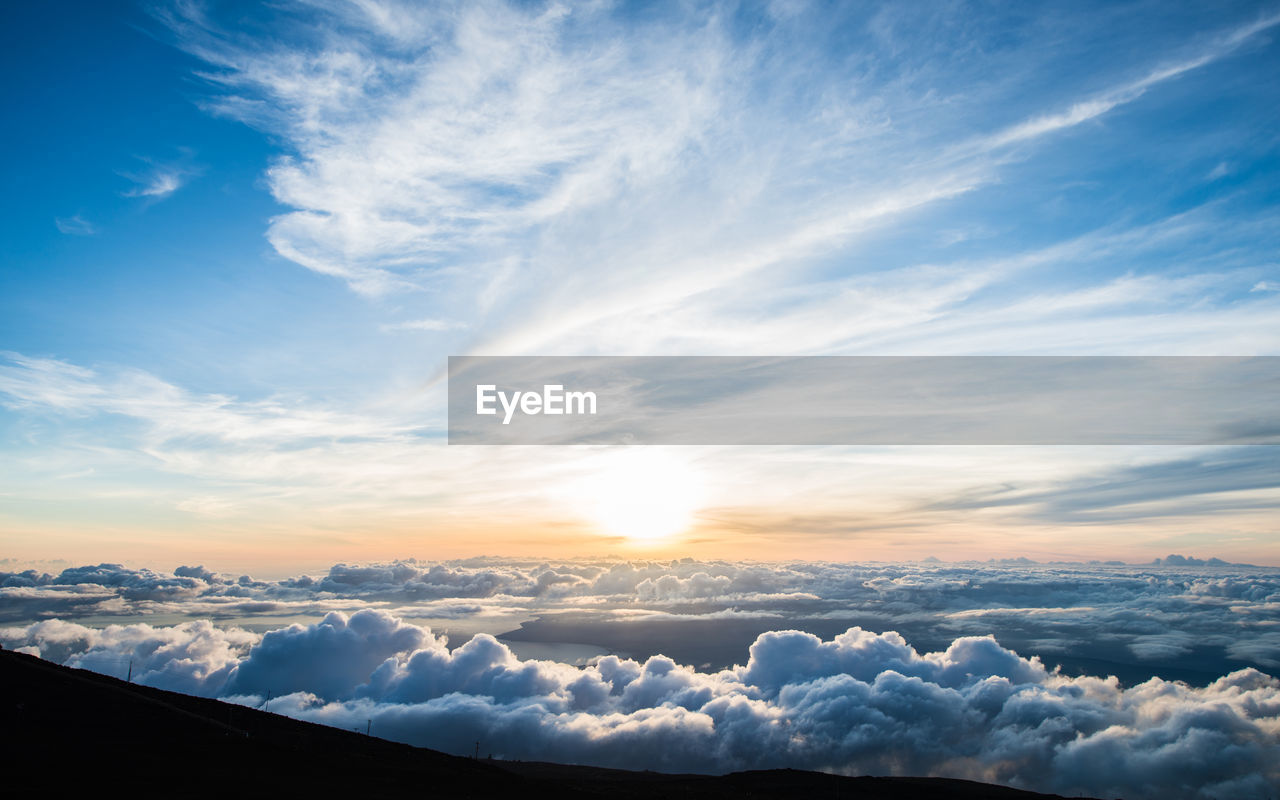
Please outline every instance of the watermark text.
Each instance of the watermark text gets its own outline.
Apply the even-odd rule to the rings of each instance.
[[[476,415],[498,415],[498,405],[502,405],[503,425],[508,425],[517,411],[527,415],[547,414],[552,415],[597,414],[597,397],[594,391],[565,391],[562,384],[545,384],[541,392],[527,391],[504,392],[497,389],[496,384],[481,384],[476,386]]]

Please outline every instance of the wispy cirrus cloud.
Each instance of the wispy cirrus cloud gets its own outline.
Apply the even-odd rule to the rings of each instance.
[[[380,338],[374,359],[346,349],[368,345],[336,333],[333,364],[371,363],[358,379],[337,376],[341,391],[182,386],[163,369],[86,368],[93,356],[24,361],[5,373],[5,401],[34,442],[13,477],[78,475],[102,458],[199,485],[163,496],[167,505],[204,516],[244,513],[264,496],[370,523],[504,499],[509,517],[554,506],[548,486],[590,470],[593,456],[556,453],[549,467],[517,453],[442,451],[440,374],[449,353],[554,354],[1264,354],[1280,352],[1274,214],[1267,146],[1255,135],[1271,102],[1274,15],[1246,4],[1155,20],[1142,3],[1016,14],[958,7],[789,6],[788,12],[707,2],[642,13],[629,6],[482,3],[426,5],[376,1],[274,5],[244,27],[211,4],[155,5],[175,44],[202,59],[203,108],[260,127],[276,149],[263,180],[284,210],[261,223],[276,252],[357,291],[372,332],[432,334]],[[927,502],[1034,476],[1024,491],[1055,491],[1107,472],[1104,454],[1102,453],[690,452],[725,488],[707,497],[701,521],[727,535],[819,548],[857,534],[861,546],[962,547],[981,538],[987,555],[1009,543],[946,527],[979,521],[977,507],[922,510]],[[1018,546],[1056,549],[1051,525],[1068,524],[1082,553],[1122,546],[1149,553],[1154,526],[1117,540],[1087,539],[1079,511],[1047,501],[1016,506],[996,503],[980,518],[1050,525]],[[189,153],[139,168],[133,192],[144,200],[168,197],[193,176]],[[1154,518],[1184,534],[1204,516],[1162,517],[1173,497],[1115,512],[1136,524]],[[1270,560],[1263,510],[1239,504],[1250,541],[1238,557]],[[1231,179],[1205,181],[1227,162]],[[1190,500],[1220,507],[1207,491]],[[568,524],[564,504],[548,516]]]
[[[33,427],[28,445],[6,466],[12,485],[40,494],[81,480],[122,491],[200,518],[238,519],[251,530],[282,513],[298,524],[305,520],[356,525],[443,516],[449,528],[438,528],[439,543],[454,548],[475,546],[468,532],[478,527],[551,530],[583,547],[613,547],[623,542],[593,521],[594,494],[602,484],[640,493],[662,491],[652,486],[627,486],[636,479],[626,453],[609,448],[444,448],[444,417],[425,414],[421,404],[372,403],[358,408],[300,395],[245,399],[226,394],[192,392],[139,369],[85,368],[58,360],[9,354],[0,363],[0,405],[56,427]],[[1237,538],[1221,552],[1267,554],[1268,510],[1275,506],[1274,465],[1262,448],[1123,448],[1128,467],[1115,467],[1116,451],[1067,447],[1028,453],[1027,448],[674,448],[670,461],[699,482],[690,531],[676,540],[679,547],[779,548],[818,556],[839,540],[856,537],[861,552],[884,557],[919,557],[931,551],[996,554],[1016,545],[1019,553],[1097,557],[1115,550],[1114,532],[1123,531],[1126,555],[1163,552],[1167,536],[1201,529],[1206,514],[1234,527]],[[948,529],[981,525],[981,541],[966,533],[960,546]],[[175,477],[198,481],[198,488],[173,488]],[[1072,541],[1065,548],[1056,535],[1069,528]]]
[[[66,473],[69,465],[103,467],[93,478],[121,482],[121,490],[201,516],[236,515],[256,526],[264,509],[275,513],[307,495],[317,508],[352,521],[421,514],[424,508],[450,508],[455,520],[500,519],[507,515],[491,513],[495,503],[511,503],[517,496],[545,508],[544,490],[523,487],[517,475],[529,477],[539,464],[563,469],[576,455],[569,450],[541,459],[517,452],[491,457],[437,448],[443,436],[443,420],[423,413],[420,405],[400,406],[377,403],[356,409],[301,396],[272,396],[248,400],[224,394],[192,392],[144,371],[125,368],[85,368],[57,360],[7,353],[0,361],[0,405],[34,419],[54,419],[66,426],[54,446],[38,447],[6,466],[17,480],[19,460],[34,492],[49,491],[48,479]],[[196,494],[167,487],[163,476],[185,476],[204,482],[206,489]],[[459,458],[472,462],[473,467],[461,468]],[[152,475],[140,481],[136,470]]]
[[[396,425],[357,416],[317,410],[309,412],[273,399],[245,402],[220,394],[193,394],[139,370],[123,370],[107,375],[52,359],[30,358],[17,354],[6,354],[8,363],[0,364],[0,389],[6,405],[18,408],[52,408],[74,414],[106,413],[151,420],[157,441],[201,436],[228,441],[301,441],[312,437],[355,438],[380,435],[396,430]]]
[[[166,197],[182,186],[184,176],[179,172],[164,170],[156,170],[144,176],[130,177],[139,185],[123,193],[129,197],[147,197],[160,199]]]
[[[1123,105],[1134,102],[1154,87],[1212,63],[1229,55],[1254,37],[1280,25],[1280,14],[1271,14],[1215,36],[1195,54],[1183,60],[1157,67],[1138,79],[1109,89],[1088,99],[1077,102],[1064,111],[1054,112],[1034,117],[993,135],[983,141],[984,146],[994,148],[1012,145],[1067,129],[1097,118]]]
[[[1220,448],[1188,458],[1168,458],[1109,468],[1092,475],[1077,475],[1051,486],[1007,483],[985,489],[973,489],[959,496],[931,502],[930,507],[972,508],[1027,507],[1039,518],[1060,521],[1083,521],[1125,517],[1136,513],[1188,517],[1223,514],[1227,509],[1272,509],[1280,498],[1280,455],[1271,446]]]
[[[191,162],[191,152],[184,151],[181,159],[170,162],[162,162],[149,158],[138,157],[147,167],[141,170],[120,171],[120,175],[133,182],[134,186],[121,193],[124,197],[142,198],[155,201],[162,200],[170,196],[203,172],[203,167]]]
[[[454,320],[427,318],[382,324],[380,330],[387,333],[411,331],[432,332],[441,332],[466,329],[468,327],[467,323]]]
[[[448,10],[372,3],[282,15],[274,21],[283,35],[270,40],[240,33],[187,6],[161,13],[180,44],[212,65],[206,77],[224,90],[207,105],[283,136],[291,149],[267,173],[275,198],[294,209],[273,220],[267,237],[283,256],[371,295],[427,290],[474,330],[472,349],[483,352],[575,352],[589,339],[600,352],[759,352],[784,339],[793,352],[849,352],[909,338],[923,347],[949,347],[944,329],[980,324],[1007,302],[1035,306],[1040,275],[1068,273],[1071,262],[1051,260],[1031,274],[998,268],[1029,254],[1027,242],[998,241],[967,258],[934,260],[909,232],[914,225],[951,224],[957,201],[1020,182],[1033,162],[1054,158],[1055,134],[1135,105],[1155,91],[1250,50],[1280,19],[1264,14],[1181,40],[1151,39],[1122,59],[1113,52],[1072,64],[1078,86],[1064,80],[1053,51],[1038,47],[1036,25],[1010,32],[1012,48],[997,47],[968,25],[949,27],[945,9],[910,20],[886,8],[866,19],[851,11],[825,16],[803,6],[745,28],[732,9],[708,4],[635,19],[616,9],[473,4]],[[1030,348],[1086,338],[1101,317],[1132,328],[1134,317],[1106,305],[1107,292],[1078,287],[1079,307],[1023,322],[1025,335],[1001,335]],[[1244,308],[1191,310],[1189,298],[1167,297],[1135,318],[1217,312],[1257,335],[1257,317]],[[999,68],[1028,76],[1019,81],[960,81],[980,66],[955,54],[988,47]],[[917,257],[905,263],[870,246],[886,236]],[[830,281],[832,259],[858,266],[842,269],[848,286]],[[934,43],[913,38],[923,26],[942,37]],[[1103,270],[1094,288],[1125,276]],[[1116,235],[1129,221],[1096,232]],[[1101,335],[1093,347],[1116,346]]]
[[[79,214],[68,217],[55,217],[55,225],[59,231],[64,234],[78,236],[92,236],[100,232],[100,226],[84,218]]]

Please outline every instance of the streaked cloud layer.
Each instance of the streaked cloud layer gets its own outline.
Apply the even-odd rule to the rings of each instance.
[[[592,509],[602,491],[620,502],[647,504],[690,492],[689,481],[698,481],[698,494],[681,502],[693,508],[691,542],[656,543],[674,552],[723,553],[726,548],[769,556],[781,548],[815,558],[828,553],[884,558],[1032,555],[1037,558],[1142,558],[1174,548],[1212,548],[1233,560],[1268,559],[1278,482],[1274,447],[1137,448],[1049,448],[1042,454],[1019,447],[909,448],[658,448],[632,454],[607,448],[513,448],[503,452],[441,445],[441,421],[418,406],[343,406],[278,395],[255,401],[189,391],[138,370],[96,371],[60,361],[12,355],[0,365],[0,405],[38,421],[4,470],[10,487],[27,487],[27,503],[44,500],[110,509],[122,492],[134,492],[163,528],[175,509],[185,523],[259,530],[346,524],[360,530],[389,517],[401,532],[388,542],[365,542],[381,551],[400,552],[406,536],[437,552],[472,555],[449,540],[472,531],[505,542],[509,552],[533,555],[571,548],[599,553],[626,546],[615,532],[594,527]],[[246,568],[281,559],[268,543],[245,541],[231,563]],[[310,558],[357,557],[368,552],[357,543],[317,544]],[[666,467],[648,468],[648,456],[659,449]],[[414,530],[430,523],[439,539]],[[1074,531],[1070,545],[1057,540],[1064,530]],[[451,511],[444,521],[435,516],[441,506]]]

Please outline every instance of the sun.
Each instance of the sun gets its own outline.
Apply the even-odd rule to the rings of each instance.
[[[701,482],[697,474],[687,462],[668,452],[649,447],[630,447],[607,454],[598,461],[596,472],[581,483],[578,489],[579,503],[588,518],[607,534],[623,537],[633,543],[656,543],[680,534],[691,526],[698,508]]]

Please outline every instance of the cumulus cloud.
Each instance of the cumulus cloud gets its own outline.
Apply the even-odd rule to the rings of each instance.
[[[464,629],[502,633],[537,615],[519,632],[524,641],[578,641],[564,630],[592,628],[598,646],[630,651],[626,642],[704,663],[725,665],[758,634],[784,621],[816,633],[833,634],[842,622],[868,624],[901,631],[927,646],[943,646],[945,637],[993,633],[1018,650],[1082,669],[1100,658],[1128,682],[1158,675],[1203,683],[1238,667],[1280,668],[1280,636],[1268,624],[1280,603],[1280,570],[1227,564],[1219,559],[1177,555],[1148,565],[1011,562],[879,564],[584,560],[561,562],[484,559],[438,562],[410,560],[367,564],[337,564],[324,573],[267,581],[220,575],[199,566],[180,566],[172,574],[114,564],[71,567],[54,574],[32,570],[0,572],[1,623],[23,624],[56,617],[67,620],[90,617],[142,622],[155,615],[248,622],[260,615],[312,615],[380,608],[418,619],[458,620]],[[716,620],[736,620],[732,625],[696,626]]]
[[[713,772],[751,767],[790,766],[850,773],[934,774],[979,779],[1069,794],[1134,797],[1261,797],[1277,778],[1280,684],[1264,672],[1280,665],[1280,636],[1270,626],[1280,602],[1280,572],[1188,555],[1144,565],[1000,563],[875,564],[493,559],[336,565],[325,573],[266,581],[185,565],[169,573],[110,564],[0,573],[6,611],[3,644],[51,659],[163,687],[257,705],[271,695],[271,710],[348,728],[370,719],[382,736],[461,753],[479,739],[484,749],[509,758],[552,759],[622,767]],[[507,643],[485,633],[447,636],[404,617],[435,617],[474,632],[490,614],[508,628],[538,614],[521,641],[564,641],[557,632],[570,631],[613,652],[581,665],[519,658]],[[319,621],[254,633],[242,626],[277,614],[312,615]],[[684,658],[718,636],[728,657],[716,666]],[[134,620],[95,629],[71,620],[114,615]],[[177,626],[147,623],[157,613],[193,617]],[[1201,664],[1190,684],[1173,680],[1187,664]],[[877,632],[841,620],[876,620]],[[645,651],[636,658],[619,654],[624,645]]]
[[[711,772],[760,767],[798,767],[852,774],[947,775],[1071,794],[1131,797],[1264,797],[1280,776],[1280,682],[1254,669],[1238,670],[1200,689],[1156,678],[1128,688],[1113,678],[1063,676],[1004,647],[991,637],[960,637],[940,651],[920,653],[896,632],[875,633],[855,627],[827,640],[801,631],[775,630],[759,636],[738,666],[716,672],[700,671],[660,655],[640,661],[608,655],[581,669],[554,662],[521,660],[492,636],[478,635],[451,651],[440,637],[384,612],[368,610],[256,635],[195,622],[168,628],[117,625],[100,631],[60,621],[4,631],[6,646],[37,647],[44,658],[113,672],[129,657],[139,682],[258,704],[272,692],[271,710],[336,726],[355,727],[369,719],[383,737],[455,752],[467,751],[474,740],[501,757],[568,761],[618,767]]]
[[[205,620],[164,627],[155,627],[145,624],[111,625],[101,629],[88,627],[55,619],[34,624],[24,629],[0,630],[0,637],[7,646],[37,648],[41,658],[122,678],[131,675],[136,682],[191,694],[214,695],[213,688],[223,685],[240,659],[259,637],[240,628],[222,629]]]
[[[130,569],[118,564],[103,563],[95,566],[74,567],[64,570],[57,576],[45,580],[48,584],[72,586],[86,584],[117,589],[120,596],[127,600],[160,600],[193,597],[210,585],[204,578],[213,576],[207,573],[200,576],[191,575],[192,568],[180,567],[171,576],[144,568],[139,570]]]
[[[274,687],[277,693],[304,691],[323,697],[339,698],[349,696],[352,687],[366,680],[374,668],[395,654],[420,649],[429,642],[435,641],[428,631],[415,626],[402,624],[398,619],[377,611],[363,610],[348,617],[338,612],[330,613],[319,623],[309,626],[296,625],[267,633],[230,677],[226,689],[229,694],[265,694]]]

